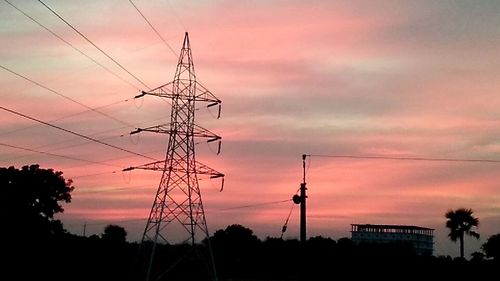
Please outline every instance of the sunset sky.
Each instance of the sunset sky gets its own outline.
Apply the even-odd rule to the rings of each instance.
[[[201,142],[197,147],[197,159],[226,175],[224,191],[219,193],[220,181],[203,179],[200,183],[210,233],[236,222],[250,228],[262,239],[268,236],[278,237],[293,202],[284,202],[294,195],[302,179],[302,154],[500,160],[500,1],[138,1],[133,2],[166,41],[161,40],[129,1],[42,1],[131,73],[126,72],[79,35],[38,1],[10,1],[17,9],[5,1],[0,1],[0,106],[75,132],[157,159],[164,159],[167,135],[143,133],[129,136],[136,127],[146,127],[169,122],[169,103],[150,96],[134,100],[139,91],[157,87],[172,80],[185,31],[189,32],[197,78],[223,102],[221,119],[216,120],[216,109],[200,106],[195,119],[199,124],[222,136],[222,153],[215,155],[216,145]],[[307,156],[306,173],[308,192],[308,236],[350,237],[351,223],[369,223],[417,225],[435,229],[435,254],[458,255],[458,245],[448,240],[444,212],[461,207],[472,208],[480,221],[481,240],[466,239],[466,255],[478,250],[490,235],[500,232],[500,163],[375,160]],[[121,172],[123,168],[145,164],[152,160],[104,146],[33,121],[0,109],[0,165],[19,167],[34,163],[63,172],[65,177],[74,180],[73,200],[58,217],[72,233],[82,234],[86,223],[86,234],[100,234],[107,223],[123,225],[129,233],[129,240],[139,240],[161,176],[158,172],[141,171]],[[298,238],[299,207],[295,205],[285,237]]]

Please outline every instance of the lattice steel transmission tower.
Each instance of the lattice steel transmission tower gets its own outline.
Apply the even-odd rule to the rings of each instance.
[[[165,160],[126,169],[140,169],[162,171],[162,175],[142,238],[141,248],[149,250],[144,260],[146,281],[168,278],[171,269],[179,266],[181,259],[186,259],[202,247],[198,242],[207,237],[208,245],[208,252],[205,256],[204,263],[206,271],[213,280],[217,280],[214,262],[210,247],[209,236],[198,179],[199,175],[207,175],[211,178],[222,178],[222,186],[224,178],[223,174],[195,160],[195,137],[207,138],[207,142],[219,141],[218,152],[220,151],[220,143],[221,137],[195,124],[195,103],[206,102],[208,107],[218,106],[218,118],[220,117],[221,101],[196,80],[188,34],[186,31],[175,75],[173,81],[147,92],[143,91],[137,98],[147,95],[170,99],[171,103],[171,114],[170,123],[136,130],[132,134],[144,131],[169,134]],[[155,257],[160,248],[172,243],[173,237],[179,236],[181,232],[188,237],[180,242],[190,245],[188,252],[176,260],[170,260],[170,264],[159,264]],[[182,271],[197,271],[189,261],[189,265],[182,267]],[[199,251],[197,257],[202,260],[201,256]]]

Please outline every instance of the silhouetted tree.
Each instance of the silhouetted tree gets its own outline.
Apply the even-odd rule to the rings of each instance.
[[[471,209],[460,208],[456,210],[450,210],[444,215],[448,219],[446,222],[446,227],[449,228],[450,232],[448,235],[453,242],[456,242],[458,238],[460,245],[460,256],[463,260],[464,256],[464,234],[474,237],[478,240],[481,235],[473,230],[478,227],[479,223],[479,219],[473,216],[473,211]]]
[[[343,255],[350,254],[354,251],[355,245],[355,244],[350,238],[344,237],[337,240],[337,248],[339,252]]]
[[[489,237],[486,243],[483,244],[481,248],[485,253],[487,257],[490,257],[495,259],[493,260],[500,262],[500,234],[496,234]]]
[[[61,221],[54,219],[54,215],[65,211],[59,202],[64,202],[69,203],[71,200],[71,192],[74,188],[71,180],[65,180],[61,172],[50,169],[42,169],[37,165],[23,166],[20,170],[12,166],[8,168],[0,168],[0,216],[2,223],[9,231],[2,231],[5,236],[12,238],[25,236],[31,239],[49,237],[64,232]]]
[[[246,245],[253,246],[260,241],[257,236],[252,233],[254,232],[250,229],[238,224],[228,225],[225,230],[217,230],[213,236],[214,242],[222,242],[230,246],[240,247]]]
[[[478,251],[471,253],[471,262],[479,263],[484,261],[485,254],[481,252],[476,252]]]
[[[260,241],[256,235],[254,235],[252,230],[241,225],[237,224],[227,226],[225,230],[217,230],[211,238],[213,248],[216,259],[216,264],[222,272],[232,276],[242,276],[250,274],[255,270],[254,262],[258,261],[256,254],[259,249]]]
[[[122,243],[126,242],[126,238],[127,234],[126,230],[122,227],[118,225],[115,225],[111,224],[106,226],[102,235],[102,239],[109,242],[116,243]]]

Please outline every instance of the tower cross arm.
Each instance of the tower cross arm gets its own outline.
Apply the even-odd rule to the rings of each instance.
[[[193,99],[193,96],[179,96],[178,94],[174,94],[173,88],[175,83],[180,83],[178,82],[186,83],[187,85],[191,83],[191,81],[179,79],[180,80],[170,82],[148,91],[141,91],[140,94],[135,96],[134,99],[140,98],[146,95],[150,95],[165,98],[170,98]],[[208,102],[207,108],[218,106],[218,112],[217,119],[220,118],[221,112],[221,107],[222,101],[219,99],[211,92],[199,82],[195,80],[194,82],[196,86],[194,96],[194,101],[199,102]]]
[[[172,88],[173,82],[170,82],[153,89],[152,89],[148,91],[141,91],[141,93],[140,94],[135,96],[134,99],[140,98],[145,96],[146,95],[151,95],[166,98],[171,98],[175,96],[172,92]]]
[[[144,131],[149,132],[159,133],[166,134],[175,134],[173,133],[190,136],[197,137],[209,138],[208,142],[211,142],[222,139],[220,136],[200,126],[195,124],[192,133],[184,129],[186,128],[176,129],[175,124],[168,123],[166,124],[159,125],[143,128],[138,128],[130,133],[131,135],[139,133]]]
[[[198,161],[196,161],[195,170],[196,168],[196,173],[199,174],[209,175],[211,179],[212,178],[220,178],[225,176],[224,174],[217,171],[202,163]]]
[[[131,171],[136,169],[151,170],[158,171],[162,171],[166,170],[165,167],[165,161],[164,160],[158,161],[157,161],[145,164],[139,166],[131,167],[133,166],[123,169],[123,171]]]
[[[219,99],[210,91],[199,82],[195,81],[196,86],[196,90],[194,98],[195,101],[203,102],[207,102],[209,103],[208,107],[214,106],[222,103],[223,102]],[[143,91],[138,95],[133,98],[140,98],[146,95],[150,95],[162,97],[167,98],[171,98],[175,96],[173,93],[172,88],[175,81],[170,82],[148,91]],[[179,80],[189,85],[190,81],[185,81],[181,79]]]
[[[208,103],[207,108],[213,107],[214,106],[218,106],[218,110],[217,119],[219,119],[221,114],[222,101],[219,99],[214,95],[200,83],[196,80],[196,90],[195,101],[209,102]]]
[[[166,161],[156,161],[150,163],[144,164],[139,166],[131,167],[123,169],[123,171],[129,171],[137,169],[149,170],[160,171],[164,172],[165,171],[184,172],[195,173],[199,175],[207,175],[211,178],[221,178],[225,176],[224,174],[217,171],[202,163],[198,161],[195,161],[195,165],[187,171],[185,167],[180,167],[182,166],[177,165],[170,167],[165,166]]]
[[[203,86],[200,82],[196,81],[196,91],[195,100],[198,101],[208,102],[211,103],[207,106],[211,106],[215,105],[220,104],[223,102],[221,100],[217,98],[214,94]]]

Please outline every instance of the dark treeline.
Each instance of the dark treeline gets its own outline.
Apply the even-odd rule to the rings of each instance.
[[[499,264],[492,260],[487,260],[478,254],[472,260],[454,259],[448,257],[416,256],[410,246],[397,244],[355,244],[348,238],[335,239],[321,237],[311,237],[304,245],[297,240],[286,240],[275,238],[258,239],[251,230],[240,225],[231,225],[214,233],[210,238],[210,244],[212,248],[219,280],[332,280],[342,276],[350,276],[355,279],[366,278],[379,278],[393,280],[399,280],[411,277],[457,279],[475,279],[490,276],[496,276]],[[84,237],[66,233],[42,239],[24,237],[23,241],[2,241],[3,269],[0,278],[6,280],[140,280],[144,277],[144,265],[149,258],[141,255],[140,244],[125,241],[123,234],[112,234],[107,236],[106,232],[99,236]],[[173,267],[161,280],[209,280],[206,260],[209,256],[208,240],[197,246],[198,258],[184,255],[193,247],[187,244],[173,245],[158,245],[155,257],[154,276],[159,276],[167,267]]]
[[[403,244],[355,244],[349,238],[334,239],[322,237],[311,237],[304,243],[294,240],[283,240],[279,238],[258,239],[249,228],[236,224],[216,231],[211,237],[197,244],[157,245],[151,270],[150,280],[212,280],[209,275],[210,256],[214,257],[218,279],[223,281],[238,280],[252,281],[271,280],[327,280],[342,279],[408,280],[418,278],[452,280],[496,280],[500,263],[500,234],[491,236],[482,248],[484,253],[476,252],[471,260],[415,255],[411,246]],[[71,203],[72,180],[64,180],[61,172],[50,169],[42,169],[36,164],[17,169],[13,167],[0,168],[0,220],[2,224],[0,231],[0,280],[93,280],[144,280],[151,255],[152,243],[126,242],[126,229],[116,225],[107,225],[102,234],[84,237],[68,233],[54,215],[64,211],[61,203]]]

